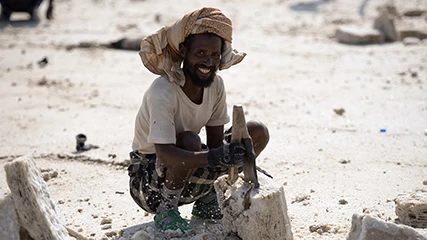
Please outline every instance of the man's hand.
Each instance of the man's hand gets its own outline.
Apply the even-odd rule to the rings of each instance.
[[[226,144],[225,144],[220,147],[209,150],[208,155],[208,160],[209,166],[216,167],[216,166],[237,167],[242,167],[245,156],[246,150],[242,143],[228,143]]]

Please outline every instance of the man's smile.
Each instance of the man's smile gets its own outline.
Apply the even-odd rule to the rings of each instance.
[[[204,74],[209,74],[211,71],[211,69],[207,68],[203,68],[201,67],[197,69],[199,70],[199,71]]]

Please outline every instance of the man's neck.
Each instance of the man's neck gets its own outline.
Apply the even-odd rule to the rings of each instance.
[[[191,80],[190,79],[186,79],[184,86],[181,87],[183,91],[190,100],[196,104],[201,104],[203,99],[203,95],[204,89],[193,84]]]

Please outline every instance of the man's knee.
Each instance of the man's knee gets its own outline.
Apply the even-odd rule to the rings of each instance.
[[[177,137],[176,146],[179,148],[191,151],[200,151],[201,149],[201,140],[198,134],[195,133],[190,131],[184,131],[186,132],[179,133]]]
[[[251,137],[254,143],[254,147],[257,154],[265,148],[269,141],[270,136],[269,133],[268,129],[266,125],[259,121],[249,121],[247,124],[248,130]]]

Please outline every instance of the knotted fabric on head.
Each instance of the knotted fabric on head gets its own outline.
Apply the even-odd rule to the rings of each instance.
[[[240,53],[233,49],[231,45],[232,39],[232,21],[227,17],[218,9],[205,7],[188,14],[171,25],[163,27],[155,33],[143,39],[140,44],[140,50],[139,54],[145,67],[155,74],[167,76],[169,80],[183,86],[185,82],[185,77],[181,65],[183,59],[179,53],[179,44],[184,42],[185,38],[191,34],[212,33],[216,34],[224,39],[224,43],[219,70],[226,69],[242,61],[246,54]]]

